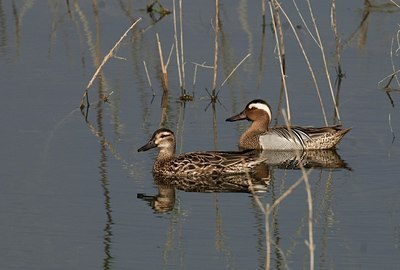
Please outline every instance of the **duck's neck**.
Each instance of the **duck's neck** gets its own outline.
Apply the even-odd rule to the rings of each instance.
[[[239,146],[243,148],[252,149],[260,148],[259,147],[259,137],[260,135],[268,130],[268,124],[270,124],[266,121],[254,121],[250,126],[241,136],[239,142]]]
[[[164,161],[173,158],[175,155],[175,145],[171,145],[171,146],[160,148],[160,150],[159,154],[157,158],[158,161]]]

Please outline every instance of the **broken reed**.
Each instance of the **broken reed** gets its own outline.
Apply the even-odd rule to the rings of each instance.
[[[110,58],[115,57],[115,54],[114,54],[116,50],[119,46],[122,41],[133,28],[142,18],[139,18],[128,28],[115,44],[109,52],[103,59],[103,60],[97,69],[86,87],[81,99],[79,108],[82,110],[85,108],[84,102],[86,98],[86,106],[89,108],[90,104],[88,96],[88,92],[89,88],[90,88],[105,64]]]
[[[157,44],[159,53],[161,69],[162,71],[162,85],[164,93],[168,93],[168,78],[167,69],[164,63],[162,50],[161,45],[159,38],[159,36],[157,32],[156,34]]]

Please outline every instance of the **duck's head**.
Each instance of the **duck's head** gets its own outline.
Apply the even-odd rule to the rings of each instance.
[[[255,99],[247,104],[245,108],[242,112],[227,119],[225,120],[231,122],[245,119],[253,122],[260,121],[265,122],[268,124],[271,120],[272,115],[271,113],[271,109],[269,105],[266,101],[259,99]]]
[[[165,128],[162,128],[155,131],[152,136],[148,143],[143,146],[137,150],[138,152],[145,151],[157,147],[162,151],[168,151],[172,153],[170,154],[173,154],[175,150],[175,137],[174,133],[170,130]]]

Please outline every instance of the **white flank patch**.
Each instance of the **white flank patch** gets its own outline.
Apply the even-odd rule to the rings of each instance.
[[[249,107],[250,109],[255,108],[265,111],[268,115],[270,120],[272,119],[272,116],[271,111],[268,105],[261,103],[253,103],[252,105],[251,103]]]

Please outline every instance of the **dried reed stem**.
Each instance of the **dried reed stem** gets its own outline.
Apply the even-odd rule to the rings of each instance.
[[[166,62],[165,66],[167,70],[168,68],[172,54],[174,48],[174,44],[172,44],[169,55],[167,60],[167,64]]]
[[[235,67],[230,73],[227,77],[223,82],[220,87],[221,89],[223,86],[233,74],[237,69],[251,54],[252,53],[248,53]]]
[[[400,8],[400,4],[397,3],[393,0],[390,1],[399,8]]]
[[[341,59],[340,52],[340,39],[337,31],[336,14],[336,0],[332,0],[331,13],[331,26],[333,30],[335,39],[336,47],[336,51],[337,69],[337,74],[339,77],[343,76],[340,63],[340,57]]]
[[[192,84],[193,90],[194,91],[196,83],[197,72],[198,66],[199,65],[195,65],[194,69],[193,82],[193,86]]]
[[[326,125],[328,125],[326,114],[322,99],[320,92],[319,86],[316,79],[312,66],[307,55],[298,35],[296,30],[293,25],[290,19],[278,2],[277,5],[289,23],[298,43],[305,59],[307,63],[308,68],[310,72],[314,83],[316,88],[317,94],[320,104],[325,124]],[[288,113],[289,123],[290,121],[290,114]]]
[[[325,75],[326,75],[330,91],[332,100],[335,110],[338,119],[340,122],[340,116],[338,107],[334,96],[333,89],[328,69],[328,67],[325,55],[324,49],[321,38],[320,37],[319,32],[313,12],[310,0],[306,0],[308,5],[310,14],[314,27],[317,37],[319,45],[320,43],[320,48],[323,61],[325,70]]]
[[[84,101],[86,97],[86,104],[88,108],[90,105],[88,97],[88,90],[91,86],[103,67],[106,63],[111,57],[114,57],[114,53],[122,41],[127,35],[128,33],[142,18],[139,18],[130,26],[120,38],[109,52],[104,58],[103,60],[97,69],[86,87],[80,102],[80,107],[81,111],[85,106]]]
[[[300,18],[307,31],[318,47],[320,47],[320,44],[319,44],[309,28],[308,25],[304,19],[304,16],[303,18],[302,14],[299,9],[295,0],[293,0],[293,3],[295,7],[297,12],[298,12]]]
[[[214,61],[213,82],[212,95],[212,99],[215,99],[216,97],[216,83],[217,75],[218,55],[218,45],[219,25],[219,0],[215,0],[215,38],[214,57]]]
[[[390,56],[392,68],[395,80],[400,88],[400,83],[397,74],[394,61],[393,58],[393,54],[394,48],[393,50],[394,40],[394,36],[392,39],[391,45]],[[400,44],[399,37],[400,29],[397,33],[397,44],[398,48],[396,50],[396,55],[398,50],[399,52],[400,48]]]
[[[276,45],[276,47],[278,51],[278,57],[280,64],[280,68],[282,80],[283,87],[285,92],[286,103],[286,107],[288,112],[289,122],[290,120],[290,109],[288,93],[286,82],[285,65],[284,55],[284,51],[281,50],[284,49],[283,44],[283,35],[281,31],[281,26],[279,26],[280,32],[280,38],[278,39],[277,23],[278,24],[280,25],[280,19],[278,22],[277,12],[275,7],[276,7],[278,3],[277,0],[270,0],[269,3],[270,13],[272,18],[273,24],[274,33]],[[272,7],[271,1],[273,1],[274,7]]]
[[[157,32],[156,35],[156,36],[159,53],[161,67],[163,76],[162,77],[162,85],[164,93],[168,92],[168,77],[167,70],[164,64],[163,56],[162,51],[161,44],[159,40],[159,36]]]
[[[184,56],[183,37],[183,28],[182,9],[182,0],[179,0],[179,4],[180,22],[180,42],[181,60],[181,64],[182,82],[181,89],[183,90],[182,95],[186,94],[185,93],[185,67],[184,69],[185,63]]]
[[[149,75],[146,63],[147,62],[143,61],[144,66],[148,82],[150,87],[152,87],[151,81]]]
[[[261,0],[262,14],[262,25],[263,33],[265,33],[266,21],[266,8],[265,1],[267,0]]]
[[[183,89],[183,85],[182,78],[180,61],[179,54],[179,47],[177,33],[176,13],[175,2],[175,0],[173,0],[173,16],[174,34],[174,38],[175,46],[176,58],[178,70],[178,76],[181,90]]]

